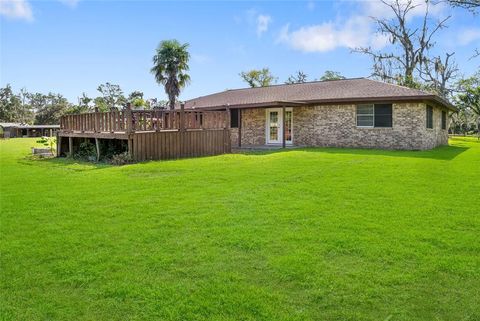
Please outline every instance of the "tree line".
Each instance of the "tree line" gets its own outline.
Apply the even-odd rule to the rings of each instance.
[[[15,93],[9,84],[0,89],[0,121],[28,124],[58,124],[61,116],[67,114],[83,113],[97,111],[103,112],[111,110],[124,108],[127,103],[131,103],[135,108],[148,109],[165,106],[167,102],[163,100],[159,100],[155,98],[145,100],[143,92],[139,91],[134,91],[125,96],[120,86],[108,82],[98,86],[97,90],[100,94],[95,97],[90,97],[84,93],[79,97],[77,103],[71,103],[62,94],[49,92],[48,94],[30,92],[23,87],[19,92]]]

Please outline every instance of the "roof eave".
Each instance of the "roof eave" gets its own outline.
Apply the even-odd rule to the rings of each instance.
[[[400,102],[415,101],[432,101],[441,105],[452,111],[459,111],[453,105],[436,95],[418,95],[416,96],[399,96],[377,97],[356,97],[348,98],[326,99],[299,101],[277,101],[260,103],[244,104],[228,104],[204,107],[191,107],[187,109],[216,110],[230,108],[240,108],[238,109],[257,108],[286,107],[332,104],[340,104],[366,102],[395,102],[402,101]]]

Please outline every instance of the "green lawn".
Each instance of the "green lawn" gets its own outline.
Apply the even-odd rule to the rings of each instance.
[[[151,162],[120,167],[87,164],[66,160],[33,160],[26,157],[35,139],[13,139],[0,142],[1,197],[0,236],[0,320],[385,320],[480,320],[480,143],[474,139],[451,139],[451,146],[420,152],[337,149],[312,149],[230,155],[163,162]]]

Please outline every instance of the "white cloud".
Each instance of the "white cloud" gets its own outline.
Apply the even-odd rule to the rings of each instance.
[[[29,0],[0,0],[0,16],[4,16],[8,18],[15,19],[30,21],[33,21],[34,19],[32,7]],[[61,3],[74,9],[81,0],[57,0]]]
[[[480,28],[474,29],[476,28],[469,28],[471,29],[466,29],[458,33],[458,43],[461,45],[467,45],[476,41],[480,41]]]
[[[288,45],[294,49],[306,52],[325,52],[334,50],[340,47],[351,48],[362,46],[372,45],[370,21],[367,17],[354,16],[343,24],[337,24],[333,22],[326,22],[319,25],[306,26],[294,31],[289,32],[289,25],[284,26],[277,41]],[[380,39],[374,37],[376,48],[381,45]]]
[[[257,29],[256,27],[257,32],[257,36],[259,36],[260,37],[263,33],[267,31],[272,20],[271,16],[261,14],[257,16],[256,21]]]
[[[264,33],[268,31],[273,19],[270,15],[266,14],[259,13],[257,10],[252,8],[243,12],[241,15],[235,15],[233,18],[235,23],[238,24],[246,23],[250,28],[255,29],[257,36],[260,37]]]
[[[31,7],[28,1],[24,0],[0,0],[0,15],[13,19],[17,19],[29,21],[33,21],[33,12]]]
[[[341,48],[347,48],[364,47],[369,46],[375,49],[379,49],[383,48],[389,44],[389,36],[375,33],[375,25],[371,17],[380,17],[386,19],[393,18],[394,14],[391,8],[384,4],[379,0],[372,0],[368,1],[357,1],[354,3],[360,7],[356,8],[356,13],[345,19],[340,19],[333,21],[326,21],[319,24],[301,27],[295,30],[291,30],[288,24],[281,29],[277,42],[285,44],[296,50],[307,52],[325,52]],[[415,7],[410,14],[411,19],[422,17],[425,13],[426,5],[424,0],[412,0]],[[429,12],[432,17],[441,17],[444,13],[445,6],[441,4],[430,5]],[[345,5],[351,2],[345,2]]]

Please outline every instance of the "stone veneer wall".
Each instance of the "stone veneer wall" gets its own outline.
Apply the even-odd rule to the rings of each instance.
[[[358,147],[363,148],[403,149],[411,150],[430,149],[440,145],[448,144],[448,131],[441,129],[441,109],[434,105],[433,122],[433,129],[426,129],[426,103],[394,103],[393,108],[392,120],[393,128],[357,128],[356,123],[356,105],[326,105],[307,107],[293,107],[293,146],[300,146]],[[243,109],[242,114],[242,146],[252,145],[257,146],[266,144],[265,137],[266,113],[265,108],[257,108],[253,109]],[[232,146],[238,146],[238,129],[232,129]]]

